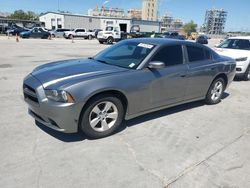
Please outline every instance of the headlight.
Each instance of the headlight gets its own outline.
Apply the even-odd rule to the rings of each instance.
[[[244,57],[240,58],[236,58],[235,61],[246,61],[247,59],[247,57]]]
[[[74,99],[73,98],[69,93],[65,91],[51,90],[45,90],[45,94],[48,99],[58,102],[70,103],[74,103]]]

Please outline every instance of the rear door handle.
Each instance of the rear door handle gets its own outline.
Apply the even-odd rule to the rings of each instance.
[[[186,74],[180,74],[180,77],[184,78],[185,76],[186,78]]]

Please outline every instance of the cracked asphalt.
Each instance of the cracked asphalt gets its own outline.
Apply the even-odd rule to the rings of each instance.
[[[100,140],[88,140],[81,134],[62,134],[40,125],[35,125],[34,121],[27,113],[27,105],[23,102],[22,89],[22,79],[37,66],[51,61],[92,56],[108,46],[99,44],[96,40],[75,40],[73,44],[68,40],[61,39],[45,40],[26,39],[16,43],[14,38],[0,37],[0,95],[1,99],[0,126],[0,188],[52,188],[56,187],[65,188],[77,188],[81,187],[102,188],[164,188],[245,188],[250,187],[250,104],[249,96],[250,90],[250,82],[235,80],[225,93],[221,104],[209,106],[200,101],[172,108],[149,114],[124,122],[123,128],[115,135]],[[217,40],[210,40],[208,45],[212,46],[218,42]]]

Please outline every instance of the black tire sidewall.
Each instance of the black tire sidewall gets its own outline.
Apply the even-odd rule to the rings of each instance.
[[[112,37],[108,37],[107,42],[109,44],[113,44],[114,40]]]
[[[109,95],[100,95],[90,100],[86,105],[86,106],[83,110],[81,118],[80,128],[86,136],[96,139],[98,138],[102,138],[110,135],[114,133],[122,123],[122,122],[124,118],[124,108],[122,102],[116,97]],[[118,112],[118,116],[117,120],[113,126],[109,130],[102,132],[98,132],[96,131],[90,126],[89,121],[89,115],[92,110],[95,106],[104,101],[108,101],[113,103],[116,105]]]
[[[205,102],[210,105],[217,104],[220,102],[224,92],[225,88],[225,80],[222,78],[218,78],[214,80],[209,88],[209,89],[206,96]],[[220,81],[223,85],[223,90],[219,98],[216,100],[215,101],[211,99],[212,94],[211,93],[212,90],[217,82],[218,82]]]
[[[250,80],[247,76],[250,69],[250,65],[249,65],[244,75],[244,78],[243,78],[245,81],[249,81]]]

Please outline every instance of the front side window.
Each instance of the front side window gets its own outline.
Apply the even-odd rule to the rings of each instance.
[[[204,54],[204,52],[202,48],[191,46],[187,46],[187,49],[189,62],[201,61],[205,59]]]
[[[155,55],[151,61],[159,61],[164,62],[166,66],[169,66],[183,64],[183,60],[182,47],[181,45],[176,45],[174,46],[168,46],[163,48],[158,51],[156,55]]]
[[[216,47],[220,48],[236,49],[243,50],[250,50],[250,40],[244,39],[228,39],[224,41],[219,45]]]
[[[131,69],[136,69],[139,65],[147,56],[152,50],[154,46],[155,45],[136,42],[129,41],[125,41],[116,44],[109,48],[101,52],[94,57],[94,59],[100,62],[121,67]]]
[[[113,31],[113,27],[109,26],[110,27],[106,27],[106,31]]]

